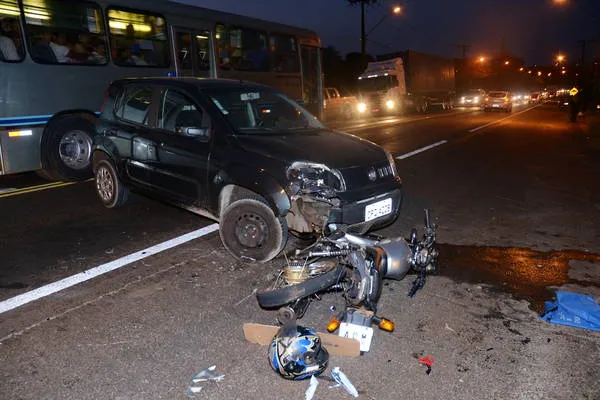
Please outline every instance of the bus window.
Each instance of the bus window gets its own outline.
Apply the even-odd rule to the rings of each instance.
[[[274,33],[270,35],[270,45],[272,56],[272,70],[275,72],[285,72],[296,73],[300,72],[300,68],[298,50],[296,39],[292,36]]]
[[[24,48],[19,19],[20,12],[16,0],[0,0],[0,61],[13,62],[24,60]]]
[[[267,36],[265,32],[239,27],[226,27],[221,24],[217,24],[216,29],[218,52],[219,67],[224,70],[259,71],[269,71],[269,62],[267,40]]]
[[[55,0],[47,0],[43,2],[36,0],[23,0],[24,7],[27,39],[33,60],[39,63],[50,64],[71,64],[104,65],[108,62],[106,50],[106,38],[101,10],[97,4],[89,2],[67,2]]]
[[[111,54],[115,64],[121,66],[169,67],[170,62],[165,19],[159,15],[149,14],[141,11],[133,12],[114,9],[108,9],[108,16],[111,45]]]
[[[217,57],[219,68],[224,69],[231,69],[231,51],[229,37],[229,33],[226,27],[222,24],[217,24],[215,29],[216,33],[217,51]]]
[[[247,71],[268,71],[269,65],[267,42],[267,35],[263,32],[245,28],[237,27],[230,29],[230,38],[232,65],[233,69]]]

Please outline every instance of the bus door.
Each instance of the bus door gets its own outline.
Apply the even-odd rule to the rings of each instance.
[[[322,116],[322,92],[323,88],[322,81],[320,55],[319,47],[300,44],[302,80],[303,96],[304,107],[320,119]]]
[[[176,63],[176,70],[177,76],[216,77],[216,72],[214,60],[214,55],[210,31],[206,30],[198,30],[190,28],[173,27],[172,35],[174,39],[174,51]]]

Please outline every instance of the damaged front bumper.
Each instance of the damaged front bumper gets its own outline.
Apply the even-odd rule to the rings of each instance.
[[[304,194],[292,196],[292,206],[286,218],[289,229],[302,233],[316,232],[321,233],[328,229],[332,231],[341,226],[347,227],[349,232],[361,234],[387,225],[395,221],[399,213],[402,200],[402,192],[398,184],[395,189],[388,190],[375,196],[361,198],[359,193],[340,193],[339,197],[327,199],[314,194]]]

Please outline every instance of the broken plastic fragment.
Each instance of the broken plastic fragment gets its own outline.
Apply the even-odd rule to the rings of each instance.
[[[432,370],[432,366],[434,361],[432,357],[430,356],[426,356],[424,357],[418,358],[419,364],[422,364],[426,366],[427,367],[426,374],[428,375],[430,374]]]
[[[354,397],[358,397],[358,392],[355,387],[345,374],[341,371],[339,367],[335,367],[331,372],[331,374],[335,381],[347,391],[350,395]]]
[[[189,390],[186,392],[187,397],[192,398],[196,397],[195,396],[195,394],[200,393],[200,392],[202,389],[202,387],[196,386],[191,386],[187,389]]]
[[[319,383],[316,377],[313,375],[309,381],[309,385],[305,393],[305,400],[312,400],[317,388],[317,387]]]
[[[219,382],[223,380],[225,375],[218,375],[214,374],[214,372],[216,368],[217,367],[213,365],[213,366],[207,368],[199,372],[199,373],[192,377],[192,382],[195,383],[207,381],[210,381]]]

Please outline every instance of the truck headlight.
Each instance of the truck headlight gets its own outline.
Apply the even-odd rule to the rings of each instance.
[[[387,109],[391,109],[390,110],[395,108],[395,102],[392,100],[388,100],[387,99],[386,104]]]
[[[334,197],[337,192],[346,191],[346,186],[343,177],[339,171],[335,169],[331,169],[323,164],[304,161],[296,161],[291,164],[286,171],[286,175],[292,185],[295,186],[304,193],[312,193],[316,192],[326,197]]]
[[[367,107],[366,103],[362,102],[361,102],[357,104],[357,109],[359,113],[365,113],[367,111]]]

